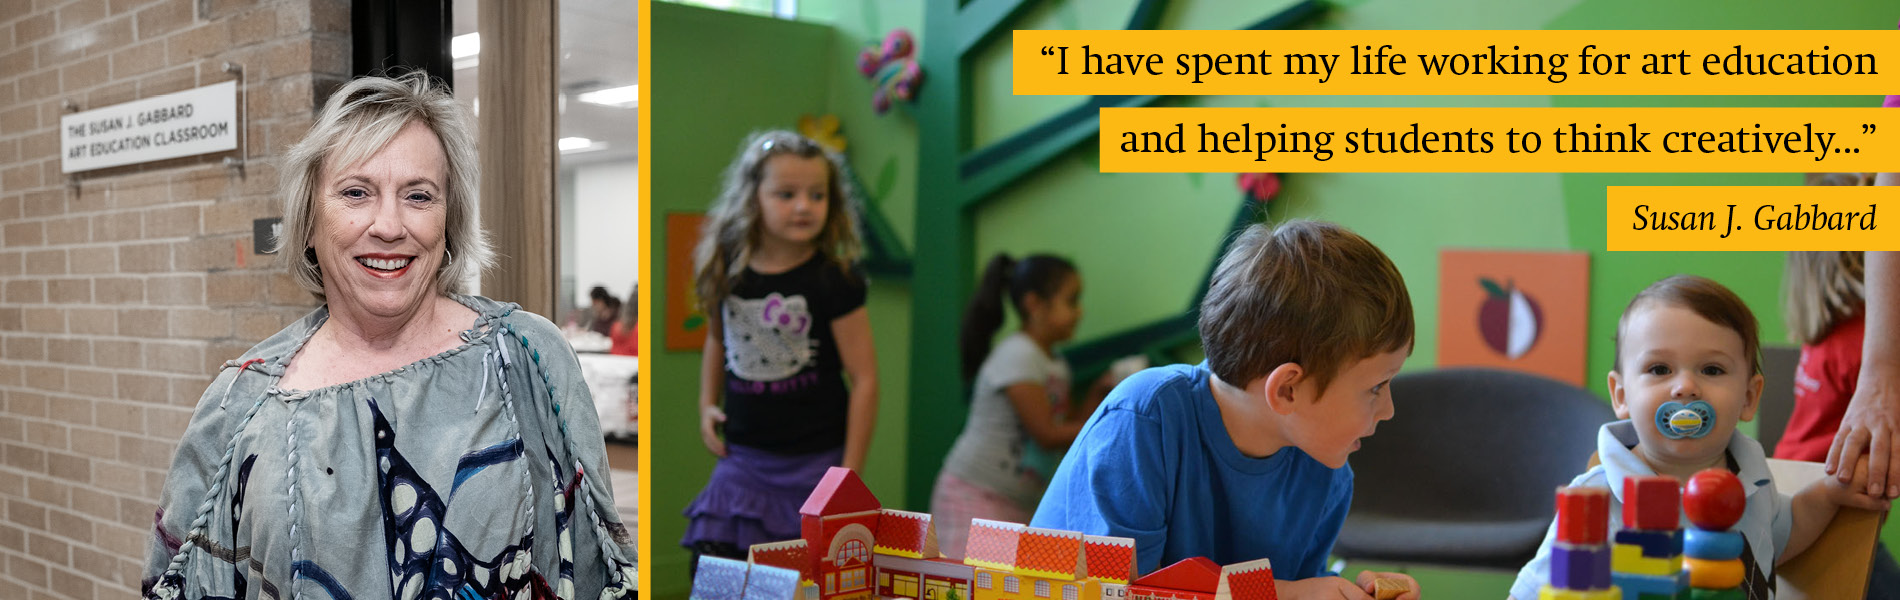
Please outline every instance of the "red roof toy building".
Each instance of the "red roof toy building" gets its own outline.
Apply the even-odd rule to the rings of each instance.
[[[880,510],[881,505],[854,471],[841,467],[831,467],[801,507],[800,514],[807,517]]]
[[[1262,559],[1229,565],[1222,568],[1221,580],[1216,593],[1216,600],[1277,600],[1277,593],[1270,561]]]
[[[968,533],[965,563],[974,566],[1004,571],[1011,571],[1015,568],[1019,539],[1025,527],[1021,524],[983,519],[973,519]]]
[[[1136,571],[1136,560],[1134,542],[1131,538],[1084,535],[1084,550],[1087,574],[1108,583],[1126,584],[1131,582]]]
[[[1083,535],[1079,532],[1030,527],[1026,527],[1018,538],[1015,567],[1019,574],[1055,579],[1074,580],[1087,577],[1082,554]]]
[[[1136,580],[1129,588],[1129,597],[1134,600],[1277,600],[1277,595],[1269,560],[1262,559],[1221,567],[1203,556],[1183,560]]]
[[[941,555],[930,514],[890,509],[882,509],[878,522],[874,551],[879,554],[916,558],[934,558]]]
[[[1129,589],[1130,597],[1139,600],[1212,600],[1218,591],[1221,568],[1205,557],[1193,557],[1175,563],[1135,580]]]
[[[881,511],[879,502],[852,470],[832,466],[801,508],[801,536],[807,544],[809,571],[819,588],[819,600],[843,599],[848,600],[867,599],[874,595],[874,570],[871,558]]]
[[[793,540],[753,545],[749,550],[748,563],[785,568],[800,572],[802,583],[810,584],[814,581],[813,572],[809,570],[812,566],[808,553],[808,545],[804,539]]]

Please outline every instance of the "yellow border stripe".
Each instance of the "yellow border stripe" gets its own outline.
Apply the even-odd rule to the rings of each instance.
[[[641,559],[638,566],[641,590],[651,595],[652,583],[652,549],[650,528],[653,521],[651,463],[651,382],[654,330],[652,326],[652,313],[656,294],[651,275],[653,259],[651,229],[654,216],[651,188],[650,151],[651,134],[650,35],[651,13],[649,0],[639,0],[638,7],[638,146],[638,200],[641,204],[638,227],[640,296],[637,311],[640,384],[637,388],[638,416],[638,474],[639,484],[637,545]]]

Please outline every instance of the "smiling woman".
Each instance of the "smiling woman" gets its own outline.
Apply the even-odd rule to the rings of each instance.
[[[432,353],[455,345],[454,323],[471,321],[471,312],[437,291],[445,288],[460,289],[459,281],[442,276],[452,253],[447,247],[447,162],[440,137],[420,121],[410,121],[374,155],[346,167],[327,160],[317,180],[317,199],[311,202],[310,228],[319,233],[306,239],[304,260],[315,265],[323,288],[311,291],[330,301],[332,316],[357,328],[361,342],[373,344],[404,332],[409,322],[439,320],[445,327],[433,328],[435,340],[418,343],[409,353]],[[480,264],[486,251],[478,233],[469,232],[457,237],[476,240],[463,244],[465,264]],[[333,382],[316,380],[294,368],[285,378],[294,384],[326,385]],[[345,381],[381,371],[371,364],[365,373],[331,372],[332,377]],[[421,356],[401,356],[393,367]]]
[[[202,398],[167,476],[145,573],[146,597],[283,597],[314,587],[334,597],[625,597],[635,585],[633,540],[617,515],[597,420],[575,356],[551,323],[512,304],[464,294],[466,280],[493,260],[474,210],[477,163],[463,108],[422,72],[395,79],[362,78],[338,89],[307,136],[290,150],[282,167],[285,222],[278,250],[293,278],[325,305],[230,362]]]

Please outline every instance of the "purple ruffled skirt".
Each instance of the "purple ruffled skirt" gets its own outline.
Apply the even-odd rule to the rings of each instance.
[[[742,551],[755,544],[797,539],[801,535],[799,509],[830,467],[842,464],[843,448],[802,455],[787,455],[754,448],[729,444],[727,457],[718,461],[707,485],[683,513],[690,521],[680,544],[689,550],[704,542],[732,544]]]

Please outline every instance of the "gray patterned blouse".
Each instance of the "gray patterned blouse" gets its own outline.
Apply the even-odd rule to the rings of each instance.
[[[456,296],[480,316],[457,348],[374,377],[303,392],[276,387],[291,358],[329,316],[322,307],[228,363],[199,402],[163,488],[143,586],[147,598],[453,599],[630,597],[636,585],[632,539],[616,514],[597,418],[575,356],[554,325],[539,316],[485,298]]]

